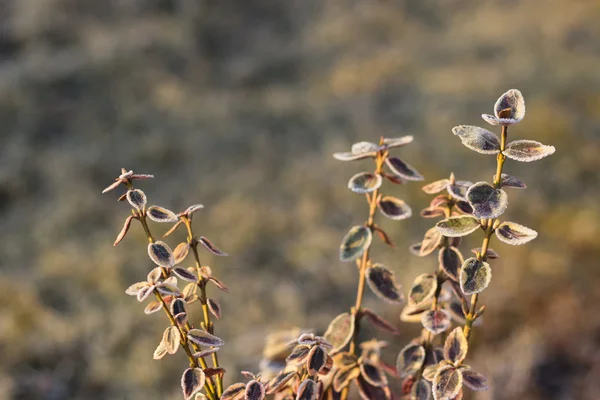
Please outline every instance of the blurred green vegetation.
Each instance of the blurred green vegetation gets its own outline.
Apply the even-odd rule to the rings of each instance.
[[[231,295],[217,294],[224,310],[216,332],[227,341],[220,354],[230,384],[242,368],[257,371],[265,335],[276,328],[296,326],[324,330],[329,320],[354,302],[356,268],[339,263],[336,250],[346,230],[366,217],[365,199],[346,190],[347,179],[366,165],[335,162],[330,153],[347,150],[354,141],[414,134],[416,143],[397,152],[432,182],[454,171],[460,179],[489,180],[494,171],[494,159],[468,151],[450,131],[458,124],[484,125],[478,115],[491,112],[495,99],[509,88],[518,87],[525,95],[528,114],[510,133],[512,137],[532,139],[556,146],[556,155],[528,165],[509,162],[505,170],[528,183],[527,191],[511,191],[507,218],[540,231],[539,239],[524,247],[492,243],[500,255],[490,287],[481,298],[487,306],[484,326],[475,330],[471,365],[490,379],[493,390],[466,396],[475,399],[597,399],[600,392],[600,268],[600,2],[587,0],[432,1],[304,0],[5,0],[0,2],[0,373],[0,399],[180,399],[179,378],[186,361],[180,354],[155,362],[151,357],[166,322],[162,315],[144,316],[143,306],[123,293],[129,284],[142,279],[150,268],[143,232],[136,226],[116,250],[111,245],[129,209],[100,192],[124,168],[157,175],[154,181],[141,183],[151,202],[179,211],[198,201],[207,207],[194,217],[197,229],[233,256],[217,260],[204,253],[201,257],[231,289]],[[431,223],[416,216],[405,222],[381,221],[399,247],[393,250],[376,242],[376,258],[393,269],[406,288],[417,274],[435,269],[435,258],[418,259],[407,251]],[[429,202],[417,183],[386,190],[408,201],[416,212]],[[417,326],[402,325],[404,334],[398,338],[379,336],[392,342],[387,358],[394,361],[398,349],[419,331]],[[399,309],[382,305],[369,293],[365,303],[399,324]],[[167,229],[153,224],[156,233]]]

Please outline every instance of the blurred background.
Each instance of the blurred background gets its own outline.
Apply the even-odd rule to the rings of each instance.
[[[162,314],[143,315],[143,306],[123,292],[132,283],[143,279],[150,268],[143,232],[137,224],[119,247],[111,246],[130,208],[115,201],[119,193],[99,194],[125,168],[157,177],[140,185],[152,203],[178,211],[200,201],[206,208],[195,215],[195,228],[232,256],[217,259],[203,252],[201,257],[231,289],[230,295],[211,290],[224,309],[216,331],[226,342],[220,357],[228,370],[227,384],[237,380],[241,369],[257,371],[266,334],[277,329],[296,326],[323,331],[331,319],[354,303],[357,274],[354,266],[338,262],[338,245],[346,231],[366,218],[365,198],[345,189],[352,174],[373,168],[368,162],[340,163],[330,153],[349,150],[352,142],[413,134],[416,142],[393,153],[416,167],[429,183],[455,172],[460,180],[489,180],[494,172],[494,159],[468,151],[450,131],[457,124],[485,125],[479,114],[492,112],[496,98],[510,88],[519,88],[526,98],[527,117],[510,131],[511,138],[534,139],[558,148],[552,157],[528,165],[509,161],[505,171],[528,183],[528,191],[509,191],[510,204],[506,218],[540,231],[538,239],[526,246],[491,245],[502,257],[493,264],[493,282],[481,299],[487,306],[484,325],[475,331],[470,364],[489,378],[493,390],[481,393],[466,392],[468,399],[599,399],[600,395],[600,105],[600,2],[592,0],[416,1],[370,0],[1,0],[0,15],[0,399],[180,399],[179,377],[187,362],[181,353],[155,362],[151,357],[166,324]],[[375,241],[376,259],[393,269],[407,292],[414,276],[436,269],[436,257],[417,258],[406,250],[434,223],[415,214],[430,201],[416,182],[401,186],[387,185],[385,191],[408,201],[416,216],[404,222],[378,220],[398,245],[395,250]],[[418,326],[399,323],[400,308],[381,304],[369,291],[365,303],[402,328],[400,338],[366,330],[392,343],[384,358],[393,363],[399,349],[419,332]],[[169,227],[154,225],[151,229],[160,234]],[[465,243],[463,253],[480,243]]]

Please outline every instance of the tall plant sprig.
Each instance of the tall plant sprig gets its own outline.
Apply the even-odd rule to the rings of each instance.
[[[437,268],[431,273],[422,274],[416,277],[409,291],[408,302],[401,314],[401,320],[408,323],[416,322],[422,324],[424,329],[419,337],[415,338],[401,350],[398,356],[396,366],[397,373],[403,378],[403,392],[413,399],[420,400],[427,397],[431,392],[430,384],[423,378],[423,372],[426,367],[436,364],[443,359],[443,352],[439,346],[438,336],[449,328],[452,318],[458,323],[464,323],[467,305],[458,284],[459,269],[465,260],[459,248],[460,239],[443,236],[434,225],[425,233],[422,241],[411,247],[411,252],[419,256],[424,257],[435,254],[437,261]],[[466,200],[466,193],[472,182],[457,180],[452,173],[449,178],[436,181],[426,185],[422,188],[425,193],[435,195],[429,206],[421,211],[420,215],[425,218],[446,218],[472,214],[472,208]],[[449,291],[442,287],[449,284],[458,299],[453,299]]]
[[[386,232],[375,223],[377,209],[385,216],[394,220],[402,220],[410,217],[412,212],[409,206],[402,200],[392,196],[383,196],[381,189],[384,178],[396,185],[408,181],[419,181],[424,178],[413,167],[396,157],[390,157],[390,150],[397,147],[405,146],[413,141],[412,135],[398,138],[381,138],[378,144],[367,142],[360,142],[353,145],[350,152],[333,154],[335,158],[342,161],[351,161],[369,159],[374,160],[374,172],[362,172],[352,176],[347,187],[355,193],[365,194],[368,207],[368,215],[364,224],[352,227],[344,238],[340,247],[340,261],[345,262],[356,262],[359,274],[355,304],[350,311],[337,316],[330,324],[324,336],[333,346],[331,353],[334,357],[334,374],[333,383],[327,390],[341,393],[342,400],[348,397],[350,383],[355,382],[362,397],[368,399],[377,395],[389,398],[390,392],[384,370],[389,370],[380,359],[380,350],[386,343],[373,340],[360,345],[361,353],[357,354],[359,330],[363,316],[375,326],[389,333],[398,334],[396,328],[372,311],[362,306],[366,285],[380,298],[390,304],[401,304],[404,300],[399,286],[395,281],[393,272],[384,265],[373,262],[370,250],[373,233],[377,233],[386,244],[394,246]]]
[[[495,104],[494,115],[482,114],[484,120],[494,126],[502,126],[500,139],[492,132],[480,127],[463,125],[454,127],[452,132],[460,138],[465,146],[481,154],[496,155],[496,172],[491,183],[483,181],[470,186],[465,196],[473,211],[473,216],[450,217],[438,222],[436,226],[439,232],[446,237],[464,237],[480,229],[484,232],[481,248],[475,250],[475,256],[465,260],[460,269],[459,279],[460,289],[465,296],[471,296],[466,311],[464,327],[454,329],[447,338],[444,345],[444,359],[437,364],[427,367],[423,372],[424,377],[433,382],[432,389],[435,400],[449,400],[462,396],[462,384],[475,390],[485,389],[485,378],[480,374],[474,372],[464,362],[468,352],[468,344],[471,337],[473,324],[483,313],[485,307],[478,307],[479,294],[488,287],[491,279],[491,270],[489,260],[497,256],[489,247],[493,234],[502,242],[512,245],[522,245],[536,238],[537,232],[519,224],[508,221],[502,222],[500,218],[508,207],[508,197],[503,188],[526,188],[525,184],[516,178],[503,173],[505,161],[511,159],[522,162],[529,162],[541,159],[554,153],[556,148],[531,140],[517,140],[508,142],[508,128],[522,120],[525,114],[525,103],[521,92],[515,89],[511,89],[502,95]]]
[[[211,281],[222,290],[228,291],[227,287],[213,276],[210,268],[201,265],[197,248],[200,243],[211,253],[221,256],[227,255],[203,237],[195,237],[192,226],[192,215],[204,206],[195,204],[179,214],[159,206],[147,206],[146,194],[132,185],[135,180],[152,179],[152,175],[135,173],[122,169],[122,173],[103,193],[113,190],[122,184],[127,187],[127,192],[120,197],[119,201],[127,200],[132,207],[132,215],[127,218],[122,229],[114,243],[115,246],[122,241],[129,230],[133,220],[140,221],[148,240],[148,255],[157,266],[148,275],[146,281],[138,282],[132,285],[126,290],[127,294],[134,296],[141,302],[146,300],[153,293],[156,299],[145,307],[145,314],[151,314],[163,309],[171,324],[165,330],[161,341],[154,353],[154,359],[160,359],[167,354],[175,354],[179,348],[183,349],[189,361],[189,367],[184,371],[181,381],[184,398],[188,400],[195,396],[196,400],[200,400],[206,397],[210,400],[218,400],[223,392],[222,377],[225,372],[219,365],[216,353],[224,343],[221,339],[213,335],[214,328],[209,315],[209,311],[219,319],[222,310],[217,301],[206,297],[206,284]],[[179,244],[174,251],[164,242],[156,240],[148,224],[148,219],[161,223],[176,223],[164,236],[169,236],[179,225],[185,225],[188,233],[187,241]],[[200,324],[201,329],[197,329],[189,322],[187,306],[199,300],[202,305],[204,319]],[[191,248],[196,265],[187,269],[176,265],[184,261]],[[189,283],[180,291],[177,283],[178,278]],[[209,354],[212,358],[212,367],[208,366],[206,359]],[[204,388],[205,394],[200,392]],[[201,294],[197,295],[198,288]]]

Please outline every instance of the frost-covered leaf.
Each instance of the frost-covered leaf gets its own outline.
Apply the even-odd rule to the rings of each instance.
[[[459,272],[461,267],[464,262],[464,259],[461,252],[457,248],[453,247],[445,247],[439,250],[438,257],[439,265],[449,278],[457,282],[459,281]]]
[[[306,359],[311,349],[311,347],[307,345],[297,345],[286,359],[287,363],[298,365],[303,363]]]
[[[484,120],[492,125],[511,125],[520,122],[524,117],[526,109],[524,99],[520,91],[516,89],[511,89],[502,95],[496,102],[494,108],[494,115],[483,114],[482,117]]]
[[[442,179],[428,184],[422,187],[422,189],[425,193],[430,194],[436,194],[442,191],[447,188],[450,183],[450,179]]]
[[[178,296],[180,293],[179,289],[176,285],[164,284],[157,285],[156,288],[162,295],[169,296],[169,295],[174,296]]]
[[[459,200],[466,201],[466,194],[468,190],[473,184],[472,182],[468,181],[456,181],[449,185],[447,189],[448,193],[454,198]]]
[[[372,240],[372,233],[370,229],[364,226],[356,226],[350,229],[350,230],[344,238],[340,247],[340,260],[343,262],[348,262],[353,261],[361,257],[371,244]]]
[[[361,311],[363,316],[375,327],[383,331],[391,334],[396,335],[401,332],[389,322],[377,314],[373,311],[367,308],[363,308]]]
[[[131,296],[135,296],[141,291],[144,289],[148,288],[150,286],[148,282],[142,281],[144,282],[138,282],[133,284],[126,289],[125,293]]]
[[[202,389],[205,383],[205,375],[203,370],[199,368],[189,368],[184,371],[181,380],[181,385],[183,392],[185,400],[191,399],[190,398]]]
[[[194,343],[198,345],[203,346],[222,347],[224,344],[223,340],[205,331],[198,329],[192,329],[187,333],[187,338]]]
[[[156,241],[158,242],[148,244],[148,252],[149,256],[154,263],[160,266],[167,267],[171,268],[174,264],[174,259],[173,254],[169,246],[165,243],[161,241]]]
[[[137,299],[140,303],[141,302],[145,301],[148,297],[148,296],[154,292],[155,287],[154,285],[150,285],[141,289],[137,294]]]
[[[435,400],[451,400],[456,396],[457,396],[462,387],[463,381],[463,376],[461,370],[449,365],[445,365],[438,369],[433,380],[433,394]]]
[[[353,144],[351,148],[351,152],[356,155],[377,152],[382,149],[381,148],[380,146],[374,143],[370,142],[362,141],[363,142],[358,142]]]
[[[396,157],[390,157],[385,160],[387,165],[393,173],[407,180],[416,181],[420,181],[424,179],[423,177],[415,168]]]
[[[462,264],[460,276],[460,286],[464,294],[469,295],[482,292],[489,285],[491,278],[491,269],[488,263],[483,261],[480,261],[476,258],[469,258]]]
[[[435,218],[446,215],[445,214],[445,212],[443,208],[436,208],[432,209],[430,208],[425,208],[420,212],[420,216],[424,218]]]
[[[404,347],[400,352],[397,358],[396,367],[398,374],[403,375],[412,375],[419,371],[423,365],[426,357],[426,353],[425,349],[422,345],[413,343]]]
[[[435,227],[429,229],[425,234],[422,242],[421,243],[421,247],[419,253],[420,256],[427,256],[439,247],[443,238],[441,233]]]
[[[156,360],[162,359],[167,353],[168,355],[167,349],[163,341],[161,341],[155,350],[153,354],[153,359]]]
[[[401,321],[409,323],[420,323],[421,321],[422,314],[429,309],[430,304],[426,302],[426,304],[418,306],[406,305],[401,312],[400,319]]]
[[[294,377],[298,373],[295,371],[290,371],[288,372],[282,372],[269,381],[267,391],[266,389],[266,394],[274,394],[277,390],[281,388]]]
[[[469,188],[467,195],[467,199],[473,209],[473,215],[479,218],[492,219],[497,218],[504,213],[508,205],[508,196],[504,190],[495,188],[486,182],[478,182]]]
[[[489,389],[489,387],[486,383],[487,379],[483,375],[473,371],[469,369],[462,370],[463,378],[463,384],[472,390],[477,391],[484,391]]]
[[[409,294],[409,304],[420,305],[425,302],[433,298],[436,292],[438,286],[438,282],[436,277],[431,274],[422,274],[417,277],[414,281]]]
[[[460,237],[468,235],[476,230],[480,227],[480,223],[478,219],[472,216],[468,215],[463,215],[465,216],[452,217],[439,221],[436,225],[437,231],[441,234],[447,237]]]
[[[307,379],[302,382],[298,388],[298,392],[295,400],[317,400],[319,397],[319,387],[317,382],[311,379]]]
[[[412,215],[412,211],[410,207],[402,200],[392,196],[384,196],[379,202],[378,206],[381,213],[385,216],[391,219],[396,220],[402,220],[408,218]]]
[[[150,219],[156,222],[162,223],[166,223],[177,222],[178,219],[175,213],[163,207],[157,206],[152,206],[147,209],[147,214]]]
[[[421,379],[413,384],[410,394],[409,400],[431,400],[431,394],[432,390],[429,384],[426,380]]]
[[[355,316],[347,312],[339,315],[332,320],[323,336],[333,347],[332,348],[331,353],[335,354],[345,347],[350,341],[354,332]]]
[[[222,310],[220,305],[217,301],[217,300],[210,298],[207,299],[207,304],[210,311],[217,319],[220,319]]]
[[[374,386],[368,383],[361,375],[354,381],[357,387],[360,397],[364,400],[388,400],[392,399],[390,390],[388,386],[380,387]]]
[[[158,301],[153,301],[149,303],[148,303],[144,311],[147,315],[154,313],[158,311],[162,308],[162,303]]]
[[[371,385],[377,387],[382,387],[388,385],[388,381],[386,376],[384,372],[379,368],[371,363],[367,362],[362,362],[359,366],[362,377]]]
[[[386,302],[399,304],[403,302],[403,296],[399,289],[399,287],[395,281],[393,272],[381,264],[374,264],[372,267],[368,268],[366,273],[367,277],[367,282],[372,291],[380,298]]]
[[[191,272],[186,269],[180,267],[177,267],[173,268],[173,273],[178,277],[183,280],[190,282],[195,282],[197,281],[197,277]]]
[[[380,174],[376,174],[365,172],[361,172],[351,177],[348,184],[348,188],[354,192],[362,194],[372,192],[376,190],[381,186],[382,182],[382,177]]]
[[[175,326],[170,326],[164,331],[162,341],[166,349],[169,354],[175,354],[179,347],[180,341],[180,333],[179,329]]]
[[[525,189],[526,187],[525,183],[522,182],[518,179],[512,176],[505,174],[501,174],[501,187],[507,187],[519,189]]]
[[[422,376],[424,379],[432,383],[434,379],[438,369],[440,369],[443,365],[444,364],[433,363],[424,368]]]
[[[475,126],[460,125],[453,128],[452,131],[455,135],[459,137],[464,145],[470,149],[482,154],[497,154],[500,150],[500,140],[495,134],[485,129]]]
[[[242,383],[236,383],[234,384],[229,386],[223,393],[220,399],[221,400],[238,400],[244,397],[245,390],[246,388],[246,384]]]
[[[184,215],[188,217],[189,218],[191,218],[194,213],[199,210],[204,208],[205,207],[201,204],[196,204],[189,206],[184,212],[180,213],[180,215]]]
[[[448,329],[450,325],[451,321],[450,314],[445,310],[431,310],[426,312],[422,315],[421,322],[424,328],[433,333],[438,334]]]
[[[131,224],[131,221],[135,218],[132,214],[132,216],[130,216],[125,220],[124,225],[122,229],[118,235],[114,243],[113,242],[113,246],[117,246],[122,240],[125,236],[129,229]]]
[[[186,308],[186,304],[185,300],[177,298],[172,301],[169,306],[172,315],[176,315],[181,313],[185,313],[187,312]]]
[[[193,354],[193,357],[199,359],[197,358],[202,358],[212,354],[218,351],[221,348],[215,347],[213,348],[207,348],[199,351]]]
[[[461,363],[466,357],[468,349],[468,343],[463,331],[462,327],[457,327],[450,333],[446,339],[444,347],[444,358],[455,363]]]
[[[340,369],[336,374],[333,381],[333,387],[336,392],[341,392],[345,388],[355,379],[360,375],[360,369],[356,366],[354,367]]]
[[[354,154],[351,152],[338,152],[333,154],[333,157],[338,160],[343,161],[350,161],[359,160],[367,158],[371,158],[376,156],[376,152],[359,154]]]
[[[505,156],[511,159],[523,162],[532,162],[541,159],[554,153],[556,150],[554,146],[548,146],[536,141],[530,140],[517,140],[507,144],[506,149],[502,152]]]
[[[307,360],[307,372],[312,376],[316,375],[325,365],[327,360],[327,353],[324,348],[318,345],[314,345],[311,349],[308,355]]]
[[[198,239],[198,242],[204,246],[206,250],[207,250],[211,253],[218,256],[228,256],[228,254],[224,252],[217,247],[210,241],[206,238],[206,237],[202,236]]]
[[[263,383],[256,380],[251,380],[246,386],[244,396],[245,400],[264,400],[266,393],[265,388]]]
[[[457,209],[460,213],[467,214],[472,214],[473,212],[473,210],[470,204],[466,201],[459,200],[456,204]]]
[[[538,234],[536,231],[519,224],[512,222],[507,222],[500,223],[500,225],[495,231],[497,237],[503,242],[513,245],[521,245],[526,243],[536,238]]]
[[[190,247],[190,246],[187,242],[183,242],[179,244],[178,244],[174,250],[173,249],[173,254],[176,265],[177,264],[181,263],[186,257],[189,251]]]
[[[404,137],[390,138],[385,138],[383,141],[383,147],[387,149],[391,148],[400,147],[409,144],[413,142],[414,138],[413,136],[402,136]]]
[[[131,206],[135,208],[140,211],[145,207],[147,200],[145,193],[139,189],[135,189],[131,190],[127,190],[126,197]]]
[[[419,242],[409,246],[409,251],[413,254],[417,256],[420,256],[420,252],[422,247],[422,242]]]

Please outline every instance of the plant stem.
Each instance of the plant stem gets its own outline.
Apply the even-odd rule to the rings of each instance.
[[[362,303],[364,295],[366,279],[366,271],[370,261],[369,254],[369,248],[367,248],[362,256],[359,268],[359,280],[358,284],[355,304],[350,312],[355,316],[354,331],[349,348],[350,353],[355,355],[360,324]],[[375,225],[375,213],[377,209],[378,199],[381,190],[377,189],[370,194],[368,192],[366,196],[369,207],[369,212],[367,221],[365,225],[372,232]],[[378,153],[376,160],[376,165],[375,174],[382,174],[384,161],[387,156],[387,152],[382,153]],[[341,400],[347,400],[349,392],[349,387],[345,387],[341,393]]]
[[[497,167],[493,182],[495,188],[500,188],[501,186],[503,166],[506,159],[506,156],[501,152],[505,151],[508,132],[507,126],[502,125],[501,142],[500,151],[497,156]],[[466,322],[463,331],[468,342],[472,330],[472,326],[475,320],[475,316],[478,298],[478,293],[472,295],[470,304],[469,311],[466,317]],[[485,261],[491,238],[494,231],[493,227],[497,219],[489,220],[485,231],[485,235],[482,243],[481,250],[477,257],[479,261]]]
[[[206,280],[202,277],[202,282],[197,285],[201,291],[200,301],[202,306],[205,329],[211,334],[214,334],[214,328],[211,320],[207,302],[206,285]],[[201,277],[200,270],[202,266],[200,260],[197,248],[198,244],[194,237],[191,221],[188,217],[184,217],[183,221],[186,226],[188,233],[188,243],[192,250],[194,257],[198,276]],[[221,374],[216,375],[217,394],[220,398],[223,392],[223,379]],[[212,354],[212,360],[214,368],[219,368],[219,361],[216,352]]]
[[[185,352],[190,362],[190,367],[194,368],[198,367],[204,369],[209,368],[204,358],[194,358],[192,352],[189,347],[190,342],[187,339],[187,331],[191,328],[187,323],[185,329],[178,325],[167,304],[161,294],[155,289],[154,292],[158,300],[162,303],[162,307],[170,321],[172,326],[178,327],[181,337],[180,343]],[[205,386],[209,400],[219,400],[220,394],[215,394],[215,386],[210,377],[207,377]],[[138,212],[139,219],[145,231],[149,243],[154,243],[155,241],[147,224],[145,212],[142,211]],[[168,278],[168,271],[164,268],[161,267],[163,278]],[[195,352],[201,350],[194,343],[190,343]]]

